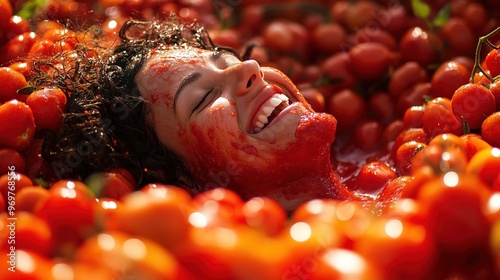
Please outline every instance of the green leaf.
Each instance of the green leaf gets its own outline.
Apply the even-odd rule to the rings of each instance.
[[[442,7],[438,12],[433,20],[433,25],[437,27],[441,27],[445,25],[447,23],[450,18],[451,14],[451,5],[448,3]]]
[[[413,11],[415,16],[419,18],[426,19],[429,17],[431,10],[429,6],[425,3],[420,0],[413,0],[411,1],[412,9]]]
[[[36,14],[39,9],[40,8],[46,4],[47,0],[31,0],[25,2],[22,7],[16,14],[24,19],[29,20],[33,18]]]

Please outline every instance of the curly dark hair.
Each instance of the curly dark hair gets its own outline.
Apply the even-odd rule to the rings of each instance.
[[[161,182],[171,184],[183,183],[181,174],[186,174],[181,161],[174,151],[167,150],[159,141],[151,126],[147,122],[145,117],[148,111],[148,106],[140,94],[134,78],[151,50],[172,46],[185,47],[194,47],[209,50],[217,50],[204,28],[195,23],[185,23],[173,16],[166,20],[148,22],[133,20],[127,21],[120,30],[118,37],[120,41],[116,47],[104,47],[96,30],[88,31],[88,36],[94,39],[78,43],[74,50],[63,52],[47,60],[38,61],[34,66],[35,74],[31,83],[35,88],[48,87],[57,87],[67,95],[67,104],[61,129],[46,136],[42,150],[42,155],[53,167],[58,178],[82,179],[95,172],[103,171],[115,167],[125,167],[135,175],[140,186],[151,182]]]

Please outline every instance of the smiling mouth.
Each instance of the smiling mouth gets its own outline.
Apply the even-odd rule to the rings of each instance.
[[[264,102],[258,110],[252,122],[252,128],[250,129],[251,133],[255,134],[260,132],[268,126],[283,110],[289,106],[289,98],[285,95],[280,93],[276,93]]]

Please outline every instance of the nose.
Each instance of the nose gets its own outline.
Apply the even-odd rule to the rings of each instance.
[[[262,87],[263,81],[263,73],[260,68],[260,65],[254,60],[247,60],[242,62],[238,65],[236,65],[225,70],[234,71],[234,76],[237,80],[236,79],[236,84],[235,95],[244,95],[249,92],[257,85],[261,85]]]

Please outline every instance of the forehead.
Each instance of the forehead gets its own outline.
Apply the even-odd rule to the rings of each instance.
[[[146,68],[150,70],[167,70],[171,68],[176,68],[183,67],[191,65],[199,65],[205,63],[210,57],[213,53],[212,51],[195,48],[172,48],[174,49],[158,50],[152,50],[148,58],[146,59],[145,64]]]

